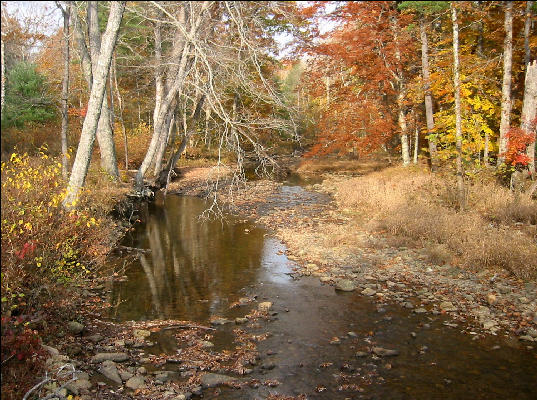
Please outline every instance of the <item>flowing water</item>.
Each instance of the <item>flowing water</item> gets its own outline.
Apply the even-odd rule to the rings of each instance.
[[[249,307],[229,308],[241,297],[257,295],[257,301],[273,301],[274,318],[251,329],[255,333],[270,332],[271,336],[259,344],[261,359],[250,377],[281,382],[277,387],[262,386],[239,390],[220,388],[204,390],[203,398],[246,399],[263,399],[272,394],[296,395],[304,393],[310,399],[537,399],[537,352],[522,345],[518,340],[491,336],[474,340],[456,328],[443,325],[444,317],[416,315],[396,305],[379,306],[359,293],[341,293],[311,277],[296,279],[292,274],[293,263],[285,257],[285,246],[248,221],[229,216],[224,221],[198,219],[208,205],[200,198],[168,196],[148,205],[145,220],[126,241],[125,245],[149,250],[128,268],[126,282],[114,283],[111,300],[114,305],[109,317],[116,321],[166,319],[190,320],[207,324],[212,316],[231,318],[247,315]],[[150,337],[155,345],[147,351],[155,353],[173,353],[177,348],[172,331],[164,331]],[[232,325],[219,326],[213,339],[215,350],[234,349]],[[368,352],[372,346],[399,350],[397,357],[377,357]],[[304,189],[289,182],[281,192],[295,195]]]

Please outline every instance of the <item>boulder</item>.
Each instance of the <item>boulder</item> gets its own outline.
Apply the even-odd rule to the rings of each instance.
[[[117,369],[115,362],[109,360],[105,360],[102,364],[98,371],[107,378],[114,382],[118,384],[122,384],[122,380]]]

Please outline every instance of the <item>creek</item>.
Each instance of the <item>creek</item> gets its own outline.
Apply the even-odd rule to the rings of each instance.
[[[242,399],[262,399],[274,394],[293,396],[303,394],[312,399],[536,399],[537,353],[523,346],[517,339],[491,335],[475,340],[455,327],[446,326],[447,317],[440,315],[419,315],[397,305],[378,305],[375,301],[356,292],[338,292],[313,277],[297,277],[293,272],[294,263],[285,256],[285,246],[263,229],[246,220],[229,215],[223,220],[203,220],[198,217],[209,205],[201,198],[170,195],[147,205],[143,222],[125,240],[125,245],[149,250],[128,267],[126,281],[113,283],[110,303],[115,304],[108,317],[114,321],[170,319],[197,321],[208,325],[212,317],[236,318],[246,315],[257,303],[241,307],[229,307],[240,298],[256,296],[257,302],[270,301],[272,318],[244,328],[255,334],[269,332],[270,336],[258,344],[260,359],[248,378],[279,381],[279,386],[246,387],[240,390],[225,387],[208,389],[203,392],[203,398]],[[174,354],[178,347],[172,330],[152,334],[150,339],[154,344],[146,352]],[[217,327],[212,340],[217,351],[234,348],[233,323]],[[293,194],[304,191],[299,180],[294,179],[284,184],[281,192]],[[390,357],[377,356],[370,352],[374,346],[397,350],[398,355]]]

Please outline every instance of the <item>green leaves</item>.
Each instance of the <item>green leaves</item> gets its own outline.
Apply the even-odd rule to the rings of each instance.
[[[9,73],[7,77],[5,104],[2,114],[1,124],[2,128],[15,126],[19,128],[23,127],[25,123],[34,122],[42,122],[51,119],[55,116],[52,101],[46,94],[46,80],[44,76],[38,72],[35,65],[23,62],[16,65]]]

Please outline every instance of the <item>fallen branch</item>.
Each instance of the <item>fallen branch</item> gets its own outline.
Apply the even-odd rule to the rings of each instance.
[[[151,252],[151,249],[145,249],[132,247],[120,245],[118,245],[117,248],[122,249],[129,251],[136,251],[144,253],[148,253]]]

